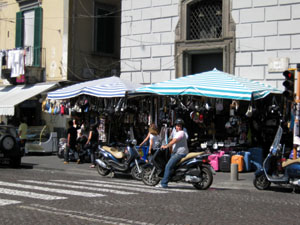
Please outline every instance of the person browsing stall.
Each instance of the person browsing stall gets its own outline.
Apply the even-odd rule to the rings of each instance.
[[[171,147],[172,151],[171,157],[170,158],[167,164],[166,164],[163,178],[160,183],[155,187],[165,188],[169,187],[168,186],[169,179],[172,171],[176,165],[181,159],[187,155],[189,151],[187,142],[187,138],[184,131],[183,130],[184,121],[182,119],[178,118],[175,122],[176,133],[170,143],[161,147],[163,149],[167,149]]]
[[[155,123],[152,123],[149,127],[149,131],[146,137],[139,146],[140,147],[142,147],[150,138],[150,129],[157,129]]]
[[[68,123],[69,127],[67,131],[67,147],[64,156],[64,164],[68,164],[69,162],[69,153],[70,149],[74,152],[74,156],[78,164],[80,163],[80,161],[78,153],[76,147],[77,133],[77,129],[73,126],[73,122],[70,120]]]
[[[153,153],[153,149],[157,147],[156,144],[157,143],[159,142],[160,138],[159,134],[158,129],[154,123],[154,126],[150,127],[149,130],[150,138],[149,136],[150,141],[148,153],[148,157],[149,156]]]

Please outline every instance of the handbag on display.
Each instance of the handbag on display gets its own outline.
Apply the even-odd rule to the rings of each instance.
[[[251,100],[245,115],[250,118],[251,117],[255,116],[253,115],[257,113],[257,109],[255,105],[253,93],[251,96]]]

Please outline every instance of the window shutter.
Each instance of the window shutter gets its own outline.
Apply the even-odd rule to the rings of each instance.
[[[35,9],[35,13],[34,30],[34,60],[33,65],[37,67],[40,67],[41,65],[41,56],[42,38],[42,25],[43,15],[43,11],[41,7],[39,7]]]
[[[15,42],[15,46],[16,48],[23,47],[23,35],[24,31],[23,30],[24,26],[23,25],[24,23],[23,16],[22,12],[17,12],[16,15],[16,31]]]

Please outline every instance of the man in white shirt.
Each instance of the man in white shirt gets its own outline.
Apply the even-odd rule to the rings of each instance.
[[[173,169],[180,160],[187,155],[189,151],[187,143],[187,137],[184,131],[183,132],[183,127],[184,121],[181,119],[176,119],[175,124],[176,132],[171,142],[166,145],[162,146],[163,149],[168,149],[166,148],[172,147],[172,152],[171,157],[165,167],[164,175],[162,180],[160,184],[155,187],[166,188],[167,188],[169,180],[170,174]]]

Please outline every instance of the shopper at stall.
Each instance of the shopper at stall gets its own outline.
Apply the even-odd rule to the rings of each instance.
[[[27,118],[25,117],[23,117],[20,122],[21,122],[18,128],[18,135],[20,139],[20,147],[24,149],[25,147],[26,142],[27,138],[27,132],[28,126],[26,122]]]
[[[69,162],[69,153],[70,149],[74,152],[74,156],[77,163],[80,163],[80,161],[78,153],[76,148],[77,134],[77,130],[73,125],[73,121],[70,120],[68,123],[69,127],[67,131],[67,146],[65,150],[66,150],[64,156],[64,164],[68,164]]]
[[[149,136],[150,141],[148,153],[148,158],[153,154],[153,150],[157,147],[158,147],[157,144],[159,143],[160,139],[159,133],[158,129],[154,123],[149,129],[150,138]],[[148,161],[147,159],[146,161]]]
[[[150,136],[150,129],[155,129],[156,127],[155,123],[151,123],[153,124],[150,124],[148,133],[146,137],[139,146],[140,147],[141,147],[149,140]]]
[[[99,134],[97,129],[98,125],[96,122],[95,124],[91,125],[91,126],[87,142],[86,143],[87,148],[91,149],[90,150],[91,164],[90,168],[95,168],[95,151],[96,151],[98,146]]]
[[[167,149],[172,146],[172,152],[171,157],[165,167],[164,175],[163,178],[160,183],[155,187],[166,188],[168,187],[169,178],[173,169],[180,160],[187,155],[188,151],[189,153],[187,142],[187,138],[184,131],[183,130],[184,121],[182,119],[178,118],[177,120],[176,118],[175,124],[176,132],[171,142],[166,145],[162,146],[163,149]]]

